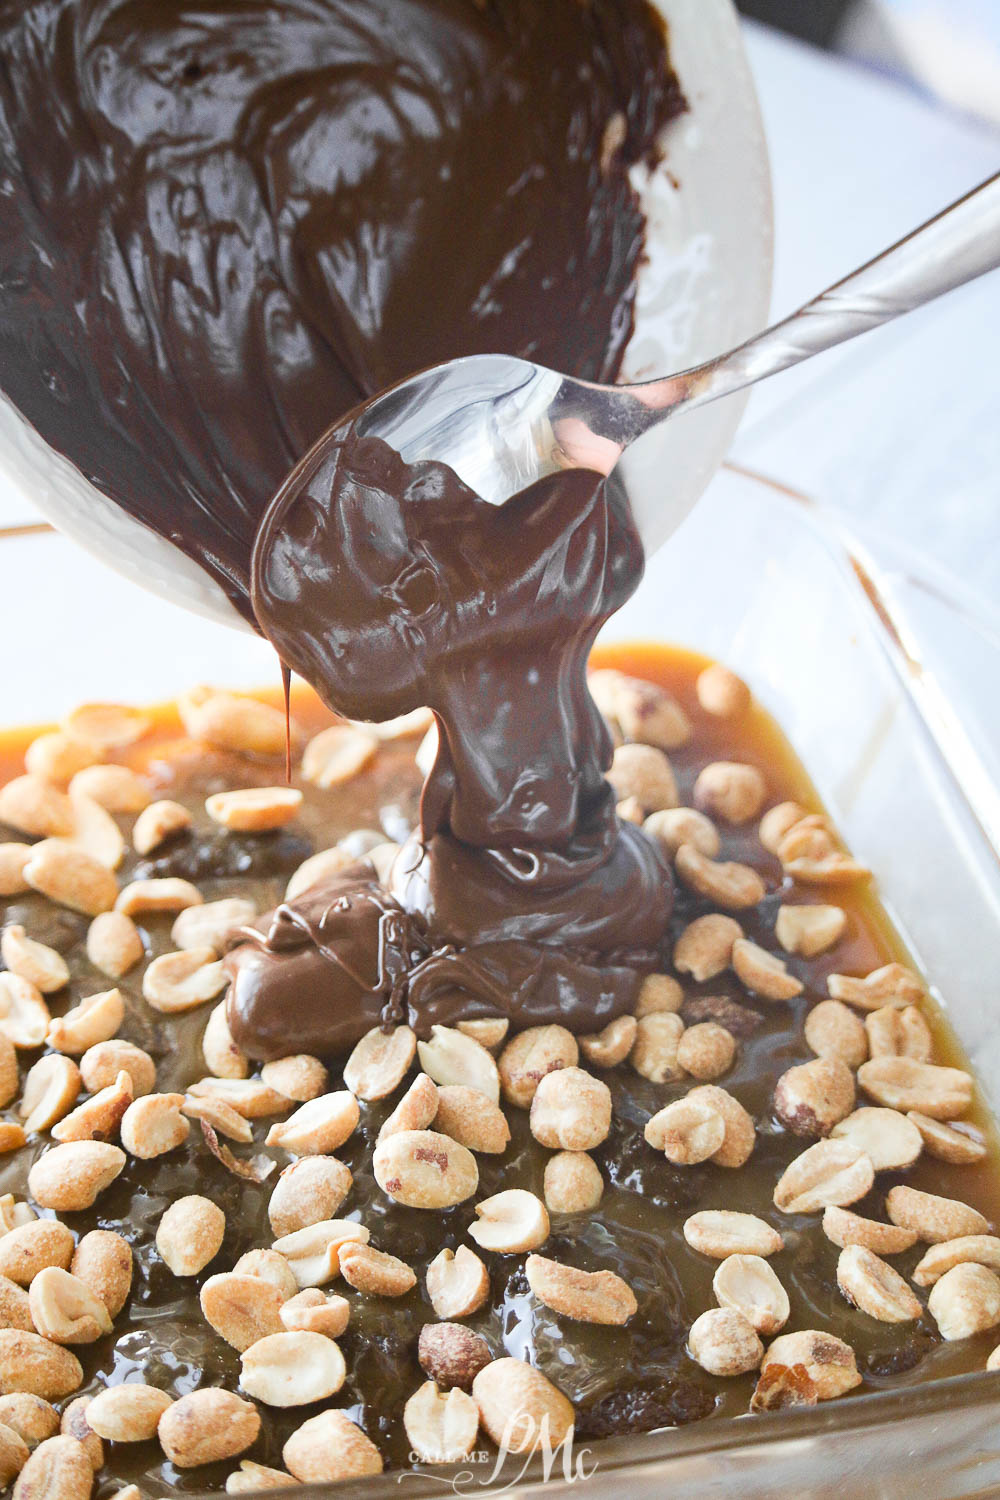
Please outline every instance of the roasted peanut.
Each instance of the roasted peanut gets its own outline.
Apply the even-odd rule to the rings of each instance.
[[[631,1289],[621,1277],[609,1271],[587,1272],[532,1253],[526,1258],[525,1271],[530,1288],[539,1301],[559,1314],[573,1320],[608,1325],[621,1325],[628,1321],[637,1310],[637,1302]]]
[[[528,1109],[541,1079],[548,1074],[559,1069],[576,1066],[579,1056],[579,1048],[575,1037],[562,1026],[550,1025],[527,1029],[514,1037],[501,1053],[498,1064],[499,1076],[505,1099],[516,1107]]]
[[[763,1345],[752,1325],[741,1311],[730,1308],[715,1308],[703,1313],[691,1327],[688,1337],[688,1350],[691,1356],[703,1369],[716,1376],[729,1377],[746,1373],[759,1367],[764,1354]]]
[[[125,1152],[116,1146],[98,1141],[68,1142],[54,1147],[37,1159],[28,1174],[28,1190],[38,1205],[58,1212],[80,1211],[92,1206],[96,1199],[122,1171],[126,1161]]]
[[[157,1433],[161,1446],[169,1461],[179,1468],[190,1468],[237,1456],[253,1444],[260,1431],[260,1417],[252,1404],[225,1390],[206,1388],[184,1395],[164,1411],[158,1422]]]
[[[110,977],[120,979],[145,957],[143,941],[132,919],[121,912],[107,911],[100,914],[93,919],[88,930],[86,945],[87,957],[94,966]]]
[[[311,1225],[333,1218],[352,1188],[352,1174],[346,1165],[332,1157],[305,1157],[291,1165],[280,1174],[270,1198],[268,1210],[271,1227],[276,1237],[286,1236]]]
[[[161,1257],[176,1277],[197,1276],[221,1249],[225,1228],[225,1216],[218,1206],[200,1195],[190,1195],[177,1200],[164,1212],[157,1229],[155,1243]]]

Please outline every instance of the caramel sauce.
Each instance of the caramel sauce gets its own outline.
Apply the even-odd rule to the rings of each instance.
[[[712,1379],[685,1354],[687,1328],[714,1300],[710,1284],[716,1265],[686,1246],[683,1221],[699,1208],[741,1208],[779,1226],[787,1245],[771,1262],[792,1300],[788,1330],[815,1328],[835,1333],[855,1348],[866,1391],[908,1385],[983,1368],[1000,1330],[951,1344],[942,1342],[929,1315],[907,1325],[880,1324],[848,1305],[836,1288],[837,1249],[823,1235],[820,1215],[779,1215],[770,1198],[780,1171],[812,1142],[789,1135],[770,1113],[774,1081],[789,1067],[810,1057],[801,1026],[831,972],[864,974],[890,961],[912,962],[879,903],[875,883],[824,890],[788,883],[751,828],[722,830],[722,859],[744,860],[762,872],[771,893],[756,911],[740,916],[748,935],[774,950],[773,923],[780,901],[833,901],[848,912],[848,931],[828,955],[788,962],[807,987],[792,1003],[758,1003],[762,1024],[740,1043],[735,1065],[719,1082],[742,1100],[758,1122],[757,1148],[744,1169],[674,1168],[644,1143],[641,1129],[649,1116],[689,1086],[654,1085],[623,1066],[605,1075],[614,1098],[611,1137],[593,1153],[607,1184],[600,1208],[591,1216],[555,1216],[544,1254],[588,1270],[615,1269],[635,1290],[640,1310],[625,1328],[603,1328],[561,1320],[532,1298],[519,1256],[486,1256],[493,1290],[489,1304],[469,1322],[495,1350],[530,1358],[577,1403],[581,1436],[746,1414],[754,1378]],[[63,1216],[77,1235],[96,1227],[119,1230],[134,1247],[136,1263],[132,1295],[108,1339],[75,1349],[85,1368],[83,1395],[122,1380],[145,1380],[179,1395],[208,1384],[238,1390],[239,1358],[203,1321],[197,1299],[201,1282],[272,1239],[265,1211],[275,1177],[260,1185],[238,1180],[210,1156],[196,1127],[185,1147],[150,1162],[132,1160],[91,1211]],[[347,786],[321,792],[292,775],[305,797],[301,819],[281,833],[253,837],[207,831],[204,796],[225,787],[279,784],[283,758],[251,759],[208,750],[186,739],[175,705],[153,707],[148,736],[116,758],[148,777],[156,794],[190,806],[197,827],[142,862],[129,853],[119,876],[177,874],[195,880],[207,900],[240,893],[267,910],[305,856],[361,829],[400,841],[416,823],[419,789],[414,740],[386,743],[372,767]],[[419,1328],[435,1317],[423,1290],[423,1269],[442,1247],[466,1243],[472,1203],[433,1215],[391,1204],[375,1185],[369,1166],[374,1137],[395,1100],[362,1107],[361,1128],[340,1152],[356,1181],[340,1213],[365,1222],[375,1245],[401,1256],[419,1272],[418,1288],[394,1301],[352,1295],[351,1323],[341,1342],[349,1373],[336,1404],[361,1423],[395,1469],[408,1462],[401,1407],[424,1378],[414,1357]],[[822,809],[813,785],[773,718],[756,702],[737,721],[712,719],[698,705],[694,681],[708,660],[694,652],[647,644],[599,649],[591,660],[664,685],[688,711],[695,729],[691,744],[670,754],[684,804],[700,767],[715,759],[742,760],[763,770],[772,802],[794,799],[813,812]],[[181,1089],[205,1072],[199,1046],[210,1006],[176,1017],[157,1016],[144,1004],[136,970],[121,983],[128,1010],[121,1034],[155,1056],[160,1090]],[[966,1201],[1000,1223],[1000,1160],[993,1126],[979,1100],[968,1117],[988,1133],[991,1153],[978,1166],[948,1166],[925,1155],[906,1173],[883,1173],[854,1212],[883,1220],[885,1192],[899,1182]],[[217,1201],[228,1217],[224,1249],[199,1277],[179,1281],[168,1272],[153,1247],[157,1223],[171,1201],[197,1191]],[[28,893],[7,901],[3,917],[66,954],[73,990],[48,997],[54,1014],[109,984],[85,959],[87,920]],[[154,1443],[108,1446],[99,1484],[138,1482],[146,1496],[221,1488],[237,1461],[176,1472]],[[480,1156],[480,1199],[514,1184],[540,1192],[547,1153],[530,1137],[524,1112],[508,1108],[513,1140],[502,1157]],[[283,1440],[319,1408],[263,1409],[262,1436],[246,1456],[279,1467]],[[334,720],[309,689],[295,683],[290,698],[298,745]],[[49,1142],[35,1137],[0,1163],[0,1191],[24,1196],[28,1168]],[[934,1061],[969,1067],[943,1011],[929,999],[922,1008],[934,1036]],[[0,734],[0,781],[22,773],[25,748],[38,729]],[[170,916],[140,919],[150,956],[172,949]],[[702,986],[684,982],[687,996],[718,995],[748,1003],[735,977],[727,973]],[[680,890],[669,941],[705,906]],[[926,1248],[919,1245],[890,1262],[907,1277]],[[254,695],[283,708],[283,692],[277,687]],[[340,1066],[333,1066],[329,1087],[340,1088]],[[932,975],[946,996],[949,976]]]

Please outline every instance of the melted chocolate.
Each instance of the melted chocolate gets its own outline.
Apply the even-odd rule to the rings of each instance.
[[[377,942],[368,884],[342,877],[283,906],[263,922],[264,940],[231,953],[230,1027],[240,1046],[255,1058],[305,1046],[324,1056],[339,1052],[374,1024],[406,1017],[419,1034],[437,1022],[485,1014],[508,1015],[515,1027],[557,1021],[577,1032],[592,1032],[634,1007],[641,978],[656,965],[673,902],[669,871],[655,843],[616,816],[611,787],[602,776],[612,757],[609,733],[586,687],[586,659],[599,628],[636,587],[642,572],[641,545],[622,493],[593,472],[573,471],[543,479],[500,508],[485,503],[442,463],[407,464],[379,438],[360,437],[350,420],[323,440],[283,487],[261,529],[254,556],[254,604],[261,627],[287,664],[313,683],[329,706],[355,717],[386,718],[428,704],[440,726],[436,758],[422,795],[420,833],[403,848],[391,872],[392,906],[382,905]],[[380,945],[390,910],[396,924],[416,917],[429,948],[389,981]]]
[[[614,377],[631,330],[634,283],[645,227],[627,169],[656,155],[661,129],[684,105],[666,56],[663,25],[646,0],[177,0],[21,0],[0,8],[0,364],[4,391],[47,440],[134,516],[199,560],[249,617],[249,557],[258,520],[291,466],[339,414],[415,369],[463,353],[509,351],[591,379]]]

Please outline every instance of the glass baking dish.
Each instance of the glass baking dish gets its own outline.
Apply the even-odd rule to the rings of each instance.
[[[745,677],[785,730],[848,844],[877,874],[882,899],[950,1017],[995,1111],[1000,1109],[1000,739],[997,726],[1000,647],[999,624],[965,607],[956,587],[877,537],[847,536],[825,511],[757,477],[730,468],[722,472],[668,547],[651,560],[639,592],[605,632],[608,640],[658,639],[691,646],[726,661]],[[429,1499],[451,1493],[567,1494],[582,1483],[590,1500],[603,1500],[627,1486],[632,1500],[648,1497],[826,1500],[911,1500],[916,1490],[933,1500],[1000,1493],[1000,1375],[983,1372],[756,1418],[706,1423],[577,1449],[566,1473],[560,1453],[548,1480],[536,1460],[494,1475],[491,1462],[325,1487],[371,1500],[408,1490]],[[277,663],[264,643],[188,615],[115,576],[44,526],[1,533],[7,641],[4,714],[11,725],[52,719],[82,699],[108,697],[140,702],[164,699],[197,681],[248,687],[276,681]]]

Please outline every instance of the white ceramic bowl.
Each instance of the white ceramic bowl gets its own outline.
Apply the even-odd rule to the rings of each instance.
[[[636,176],[648,220],[648,259],[640,279],[635,333],[626,354],[625,378],[643,378],[686,367],[744,340],[765,322],[770,289],[772,249],[772,216],[766,147],[753,84],[731,0],[654,0],[669,24],[672,58],[690,107],[688,113],[670,127],[667,159],[657,171]],[[245,625],[216,584],[195,562],[126,514],[88,482],[74,465],[50,448],[9,402],[0,398],[0,478],[68,536],[139,584],[200,614],[234,625]],[[746,399],[742,394],[690,414],[645,438],[627,457],[626,479],[643,533],[665,538],[702,492],[728,447]]]

